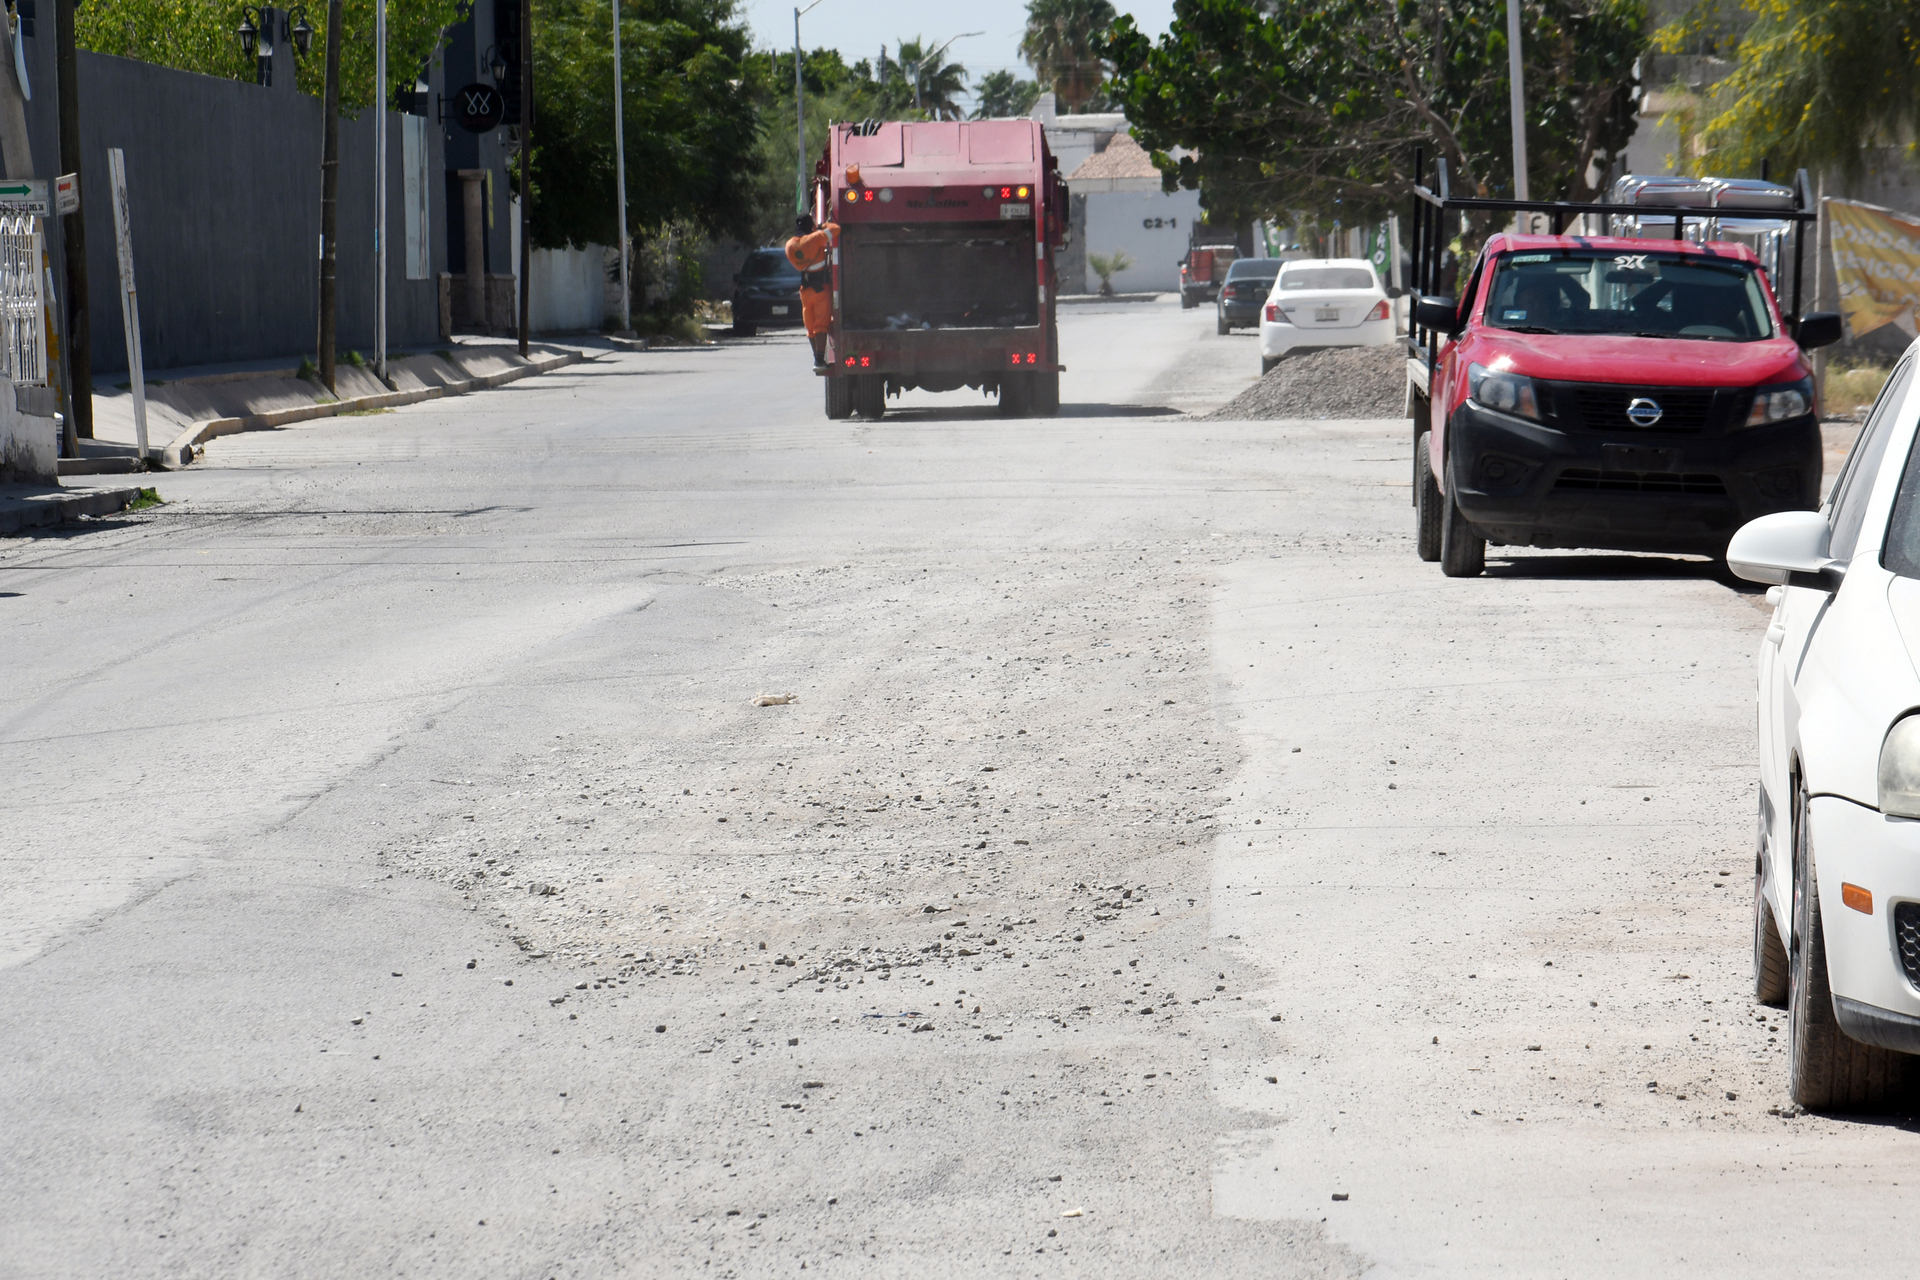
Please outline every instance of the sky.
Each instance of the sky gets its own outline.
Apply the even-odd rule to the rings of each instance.
[[[876,58],[883,43],[892,57],[901,40],[924,36],[932,45],[971,30],[984,34],[954,41],[946,56],[964,65],[973,81],[994,70],[1011,70],[1024,79],[1033,75],[1018,53],[1027,8],[1025,0],[968,0],[963,5],[944,0],[824,0],[801,20],[801,41],[805,48],[837,48],[848,64]],[[792,48],[794,0],[741,0],[740,8],[753,30],[756,47]],[[1133,14],[1137,25],[1152,36],[1163,34],[1171,17],[1172,0],[1114,0],[1117,11]]]

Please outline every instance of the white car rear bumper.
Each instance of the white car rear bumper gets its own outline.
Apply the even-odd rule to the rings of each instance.
[[[1390,317],[1386,319],[1365,321],[1356,326],[1340,328],[1297,327],[1290,324],[1262,319],[1260,327],[1261,356],[1268,358],[1281,356],[1296,348],[1358,347],[1388,345],[1395,341],[1395,321]]]
[[[1829,971],[1836,1012],[1843,1029],[1854,1038],[1909,1052],[1920,1052],[1920,990],[1903,965],[1897,918],[1904,903],[1910,912],[1920,912],[1920,821],[1886,817],[1876,810],[1830,795],[1810,799],[1809,813]],[[1871,915],[1843,904],[1843,882],[1872,892]]]

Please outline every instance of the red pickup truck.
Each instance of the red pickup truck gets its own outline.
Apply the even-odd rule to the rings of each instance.
[[[1459,295],[1422,295],[1414,307],[1409,369],[1418,554],[1455,577],[1482,573],[1487,544],[1680,552],[1721,558],[1733,531],[1761,514],[1818,507],[1822,462],[1817,396],[1806,351],[1840,338],[1840,317],[1831,313],[1798,314],[1799,228],[1814,216],[1804,206],[1767,214],[1793,230],[1777,239],[1775,264],[1795,271],[1794,311],[1783,313],[1767,266],[1745,245],[1686,238],[1685,219],[1710,235],[1720,211],[1666,204],[1658,212],[1670,235],[1658,239],[1556,233],[1575,218],[1628,221],[1647,209],[1447,198],[1416,188],[1416,281],[1433,277],[1449,214],[1469,206],[1549,213],[1555,234],[1494,234],[1483,247]]]

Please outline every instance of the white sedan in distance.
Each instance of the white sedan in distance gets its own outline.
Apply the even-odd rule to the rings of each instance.
[[[1914,448],[1920,396],[1915,380],[1917,341],[1896,365],[1821,511],[1781,512],[1752,521],[1735,534],[1725,555],[1733,573],[1769,584],[1773,615],[1758,655],[1759,798],[1753,940],[1755,994],[1760,1003],[1786,1006],[1789,1093],[1807,1109],[1876,1109],[1894,1105],[1912,1054],[1920,1054],[1920,552],[1920,455]],[[1804,383],[1760,389],[1759,397],[1808,397],[1812,387]]]
[[[1260,328],[1261,373],[1266,374],[1288,354],[1329,348],[1389,345],[1394,341],[1396,328],[1389,299],[1372,265],[1366,259],[1305,259],[1287,263],[1277,278],[1262,312]]]

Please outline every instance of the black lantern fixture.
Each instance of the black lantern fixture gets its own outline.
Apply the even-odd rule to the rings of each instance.
[[[257,46],[259,27],[255,20],[259,13],[251,6],[243,6],[242,19],[241,23],[236,29],[236,33],[240,40],[244,55],[250,57],[254,56]]]
[[[486,55],[488,69],[496,83],[503,81],[507,75],[508,67],[507,61],[497,45],[493,45],[488,48]]]
[[[297,56],[304,56],[310,52],[315,31],[309,20],[304,4],[293,7],[290,15],[293,21],[291,36]]]

